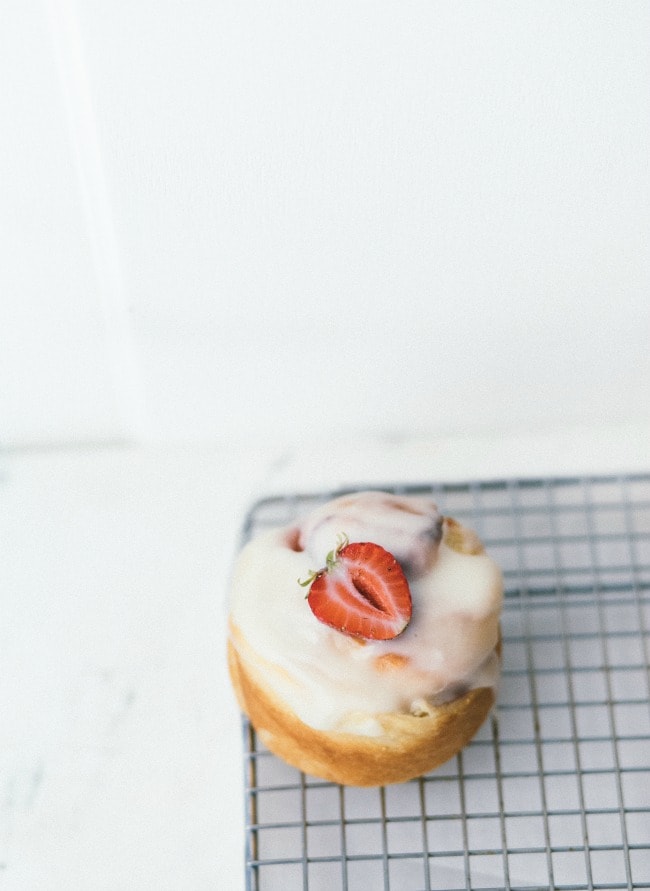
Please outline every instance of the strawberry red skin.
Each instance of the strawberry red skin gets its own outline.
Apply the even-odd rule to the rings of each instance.
[[[411,618],[412,604],[408,583],[400,565],[393,555],[377,544],[370,542],[352,542],[336,551],[334,562],[325,569],[316,574],[308,595],[308,603],[315,616],[322,622],[346,634],[370,640],[387,640],[395,638],[404,630]]]

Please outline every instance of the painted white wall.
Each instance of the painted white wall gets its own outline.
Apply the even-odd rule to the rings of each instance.
[[[121,428],[120,418],[100,301],[102,269],[92,249],[81,174],[88,161],[80,152],[58,77],[51,31],[42,3],[3,3],[0,19],[0,439],[9,443],[111,437]],[[112,290],[106,299],[114,299]]]
[[[626,422],[649,417],[650,155],[650,9],[645,2],[418,2],[248,3],[46,0],[4,3],[0,42],[0,135],[1,341],[0,440],[12,445],[113,438],[289,441],[333,435],[489,431]]]

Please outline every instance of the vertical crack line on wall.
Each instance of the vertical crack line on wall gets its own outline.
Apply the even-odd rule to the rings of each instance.
[[[115,227],[99,136],[92,92],[79,24],[72,0],[46,0],[57,68],[67,116],[68,129],[91,247],[97,287],[97,297],[104,322],[111,376],[124,434],[128,438],[142,439],[147,429],[143,377],[137,350],[133,322],[130,315]]]

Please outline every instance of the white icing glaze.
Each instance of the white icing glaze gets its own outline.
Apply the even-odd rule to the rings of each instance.
[[[399,497],[376,491],[368,491],[338,498],[327,503],[315,511],[301,524],[300,543],[303,548],[321,558],[332,548],[338,534],[344,531],[350,541],[372,541],[380,544],[396,558],[404,570],[413,576],[421,575],[433,562],[441,535],[442,518],[434,501],[424,496]]]
[[[312,514],[297,527],[264,532],[245,546],[236,564],[232,582],[230,610],[235,633],[232,640],[244,659],[259,670],[263,679],[303,722],[317,729],[342,730],[373,736],[382,731],[372,715],[383,712],[421,713],[428,705],[447,700],[472,687],[496,685],[499,662],[495,655],[502,598],[502,578],[498,567],[486,553],[463,555],[439,539],[441,517],[430,498],[400,498],[373,492],[337,499]],[[320,623],[311,612],[299,580],[324,565],[325,554],[335,546],[337,533],[346,533],[352,541],[375,541],[399,558],[407,575],[413,602],[413,614],[407,629],[394,640],[362,642]]]

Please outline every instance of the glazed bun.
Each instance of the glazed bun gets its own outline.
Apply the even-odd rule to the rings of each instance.
[[[296,525],[258,535],[243,549],[236,563],[231,594],[228,651],[230,675],[239,704],[269,750],[305,773],[343,784],[369,786],[401,782],[428,772],[454,756],[476,733],[494,704],[500,664],[499,620],[502,600],[502,575],[474,532],[449,518],[442,517],[431,499],[362,491],[327,503]],[[403,631],[383,630],[394,610],[404,612],[409,607]],[[300,582],[311,584],[307,595]]]

